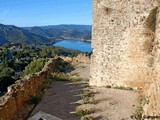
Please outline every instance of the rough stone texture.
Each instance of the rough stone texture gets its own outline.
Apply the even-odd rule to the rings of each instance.
[[[148,116],[149,119],[158,118],[160,119],[160,7],[158,8],[157,9],[156,20],[155,31],[154,44],[152,54],[153,52],[153,73],[152,73],[153,75],[149,85],[146,86],[147,91],[146,96],[150,97],[149,98],[149,104],[146,104],[144,107],[144,115]]]
[[[34,96],[38,94],[39,93],[39,89],[43,83],[44,82],[45,82],[52,72],[57,63],[60,59],[52,59],[47,62],[42,70],[34,75],[29,75],[22,79],[18,81],[14,84],[8,87],[8,91],[5,95],[0,98],[0,120],[12,120],[16,114],[17,115],[20,112],[22,107],[23,107],[24,103],[32,97],[30,96]]]
[[[159,56],[160,52],[159,48],[160,34],[160,20],[159,18],[160,0],[93,0],[93,14],[92,41],[93,53],[91,63],[91,74],[90,85],[99,86],[104,86],[108,85],[115,86],[121,86],[145,89],[145,93],[149,98],[150,103],[144,107],[144,115],[149,116],[160,116],[160,93],[158,93],[160,88],[160,67]]]

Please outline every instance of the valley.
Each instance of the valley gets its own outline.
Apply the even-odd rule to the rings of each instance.
[[[34,45],[32,44],[39,45],[51,45],[54,43],[55,43],[60,40],[68,39],[77,40],[90,41],[91,39],[91,26],[89,25],[66,25],[48,26],[30,27],[17,27],[13,25],[6,25],[0,24],[0,45],[2,45],[8,43],[14,43],[27,44]]]

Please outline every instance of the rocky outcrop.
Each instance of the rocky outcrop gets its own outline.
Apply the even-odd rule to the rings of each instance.
[[[22,79],[17,81],[16,83],[8,87],[8,91],[5,95],[0,98],[0,120],[11,120],[14,116],[20,112],[22,107],[23,107],[24,103],[32,97],[30,96],[35,96],[40,93],[38,91],[42,84],[47,81],[48,77],[50,76],[53,71],[54,73],[54,68],[56,68],[57,64],[61,59],[59,58],[56,59],[51,59],[47,62],[42,70],[34,75],[29,75]]]
[[[160,92],[159,94],[160,86],[160,62],[159,58],[160,50],[159,51],[160,41],[160,1],[158,0],[93,0],[93,17],[92,40],[93,54],[91,60],[91,74],[90,85],[100,86],[104,86],[108,85],[113,86],[118,86],[131,87],[136,89],[140,89],[144,90],[144,93],[149,100],[149,104],[146,104],[144,108],[144,115],[147,119],[160,117]]]

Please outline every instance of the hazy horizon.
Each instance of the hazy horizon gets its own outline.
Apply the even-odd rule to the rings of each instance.
[[[92,0],[55,0],[46,0],[48,1],[40,0],[16,0],[12,1],[10,0],[6,0],[2,2],[0,2],[0,11],[1,9],[0,16],[1,16],[0,21],[1,24],[10,25],[14,25],[20,27],[26,27],[41,26],[60,25],[92,25]]]
[[[21,28],[25,27],[23,28],[28,27],[43,27],[50,26],[54,26],[67,25],[81,25],[84,26],[82,25],[87,26],[92,26],[92,24],[60,24],[50,25],[52,24],[46,25],[42,25],[28,26],[19,26],[12,24],[6,24],[0,23],[0,24],[7,25],[12,25],[18,27],[23,27]]]

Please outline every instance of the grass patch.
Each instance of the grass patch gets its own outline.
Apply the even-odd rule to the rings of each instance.
[[[89,90],[84,90],[81,96],[82,100],[83,100],[83,104],[97,104],[98,102],[99,101],[95,99],[94,96],[94,92],[93,92]]]
[[[149,104],[149,98],[142,96],[141,96],[138,101],[141,106],[144,106],[145,104]]]
[[[130,118],[133,119],[140,120],[144,120],[142,116],[143,112],[143,108],[144,107],[141,106],[137,107],[136,112],[133,116],[132,114]]]
[[[94,95],[94,92],[93,92],[89,90],[84,90],[82,93],[81,97],[83,101],[83,104],[87,104],[91,103],[91,97],[95,96]],[[92,100],[92,102],[93,102],[93,101]]]
[[[51,78],[52,80],[59,81],[69,81],[69,76],[62,73],[63,74],[54,74]]]
[[[110,88],[123,90],[133,90],[133,88],[132,87],[128,87],[120,86],[113,87],[110,85],[106,85],[106,88]]]
[[[100,101],[95,99],[96,98],[92,98],[89,103],[92,104],[96,104]]]
[[[138,100],[139,106],[137,107],[135,115],[132,115],[131,118],[133,119],[140,120],[144,120],[143,115],[142,117],[143,111],[143,107],[145,104],[149,104],[149,99],[143,96],[140,96]]]
[[[78,73],[76,72],[72,72],[68,74],[70,74],[70,76],[78,76]]]
[[[82,117],[86,115],[90,114],[94,111],[87,109],[77,109],[76,111],[76,115],[80,117]]]
[[[143,108],[144,107],[140,106],[138,107],[137,108],[135,118],[137,120],[143,120],[142,116],[143,112]]]
[[[114,89],[127,90],[133,90],[133,88],[129,87],[117,86],[112,88],[114,88]]]
[[[94,120],[94,117],[90,116],[85,116],[87,117],[82,118],[82,120]]]
[[[77,82],[82,80],[82,78],[76,78],[70,77],[70,75],[64,73],[60,73],[58,74],[54,74],[51,78],[52,80],[57,81],[66,81]]]

